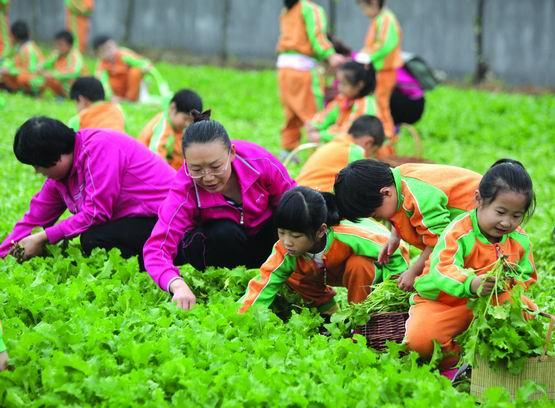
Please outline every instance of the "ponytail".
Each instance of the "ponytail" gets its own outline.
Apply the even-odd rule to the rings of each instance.
[[[182,150],[184,155],[188,146],[195,143],[204,144],[216,141],[220,141],[228,150],[231,149],[231,142],[227,132],[221,123],[210,119],[211,111],[207,110],[203,112],[194,109],[190,112],[193,118],[193,123],[186,128],[183,135]]]

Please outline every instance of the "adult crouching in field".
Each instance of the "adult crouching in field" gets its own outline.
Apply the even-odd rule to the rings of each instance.
[[[194,121],[184,132],[182,145],[185,164],[178,172],[168,197],[160,208],[158,221],[144,248],[145,265],[148,272],[160,288],[173,294],[173,300],[180,308],[189,309],[196,303],[195,296],[181,277],[175,265],[189,263],[200,271],[209,266],[232,268],[241,264],[251,268],[260,266],[269,255],[278,235],[271,218],[283,193],[296,184],[278,160],[262,147],[246,141],[231,141],[224,127],[217,121],[209,120],[209,115],[193,111]]]
[[[29,210],[0,245],[0,258],[12,253],[25,260],[41,254],[44,244],[80,236],[83,251],[88,254],[96,247],[109,249],[117,247],[125,258],[141,254],[143,246],[156,222],[156,215],[159,207],[169,190],[175,171],[160,158],[128,135],[105,129],[86,129],[76,132],[57,120],[45,117],[35,117],[26,121],[16,132],[14,143],[14,154],[20,162],[33,166],[35,171],[47,177],[43,187],[31,200]],[[67,208],[73,215],[62,221],[55,223]],[[45,228],[41,232],[31,233],[35,227]]]

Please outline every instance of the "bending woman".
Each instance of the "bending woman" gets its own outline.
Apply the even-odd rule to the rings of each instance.
[[[243,265],[251,268],[260,266],[269,255],[277,236],[271,217],[283,193],[295,185],[285,169],[275,157],[258,145],[244,141],[231,141],[224,127],[217,121],[209,120],[208,115],[194,111],[195,122],[185,130],[182,146],[185,164],[178,172],[168,196],[160,209],[158,221],[144,248],[145,265],[148,272],[160,288],[173,294],[173,299],[182,309],[188,309],[196,303],[195,296],[181,277],[176,266],[187,262],[200,271],[209,266],[228,267]]]

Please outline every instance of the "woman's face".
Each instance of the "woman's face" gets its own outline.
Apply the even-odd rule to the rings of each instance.
[[[193,143],[187,147],[184,153],[186,172],[194,179],[195,183],[207,191],[212,193],[221,192],[225,187],[230,178],[232,170],[231,162],[235,159],[235,148],[233,144],[229,150],[221,141],[217,140],[206,143]]]

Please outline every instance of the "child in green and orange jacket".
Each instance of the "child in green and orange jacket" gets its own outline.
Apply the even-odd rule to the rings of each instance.
[[[45,88],[50,89],[58,96],[68,97],[71,86],[77,78],[86,72],[82,54],[74,44],[74,37],[69,31],[63,30],[56,34],[54,38],[56,51],[42,64],[40,71],[45,79]]]
[[[94,9],[94,0],[64,0],[66,8],[66,28],[73,33],[77,40],[78,49],[83,53],[86,51],[88,43],[88,37],[90,25],[90,18]]]
[[[0,371],[2,371],[6,369],[8,364],[8,360],[9,358],[3,338],[3,336],[2,325],[0,321]]]
[[[477,194],[478,208],[460,215],[447,226],[434,249],[422,275],[413,283],[416,291],[410,311],[405,341],[410,349],[416,351],[424,358],[430,358],[433,352],[433,340],[438,341],[446,358],[441,362],[441,368],[448,369],[456,363],[459,357],[459,347],[452,339],[467,329],[473,317],[472,310],[467,307],[468,298],[489,295],[495,283],[492,279],[483,277],[494,265],[500,257],[505,256],[510,263],[515,266],[515,281],[527,287],[537,280],[530,239],[519,225],[533,213],[535,200],[531,178],[519,161],[503,159],[496,162],[482,177]],[[510,298],[510,292],[504,292],[497,301],[502,304]],[[537,307],[527,298],[522,299],[533,311]]]
[[[12,91],[21,90],[35,94],[38,94],[44,82],[44,78],[38,72],[43,59],[42,53],[37,45],[31,40],[28,25],[24,21],[18,20],[12,24],[10,29],[14,42],[14,47],[11,51],[10,56],[4,59],[0,68],[0,82],[7,88]]]
[[[9,32],[9,0],[0,0],[0,63],[3,58],[9,55],[10,50],[11,46],[11,42]]]
[[[321,111],[316,114],[306,125],[307,130],[308,140],[312,142],[328,142],[335,136],[346,133],[356,118],[362,115],[377,115],[376,102],[372,94],[376,86],[375,72],[372,65],[365,66],[354,61],[349,61],[339,67],[337,73],[339,94]]]
[[[378,108],[381,113],[380,118],[383,122],[386,135],[392,142],[395,138],[395,131],[394,124],[390,109],[390,99],[396,83],[396,70],[404,64],[401,57],[401,48],[402,32],[399,22],[391,10],[385,7],[386,0],[357,0],[364,14],[372,20],[367,33],[362,49],[354,59],[361,62],[372,62],[376,71],[376,97]],[[388,148],[393,152],[392,144],[388,144]]]
[[[192,113],[195,110],[201,113],[203,108],[202,100],[196,92],[188,89],[182,89],[174,94],[166,110],[155,115],[146,125],[141,132],[138,139],[140,142],[149,147],[149,149],[163,158],[176,170],[180,168],[183,164],[182,140],[184,130],[194,121]]]
[[[333,186],[337,173],[351,162],[361,159],[373,157],[376,151],[383,143],[385,136],[381,122],[377,117],[370,115],[364,115],[357,118],[350,127],[347,133],[338,135],[329,142],[318,148],[308,159],[296,179],[298,185],[309,187],[321,192],[333,192]]]
[[[405,164],[392,169],[385,163],[374,160],[359,160],[350,164],[339,172],[334,187],[341,216],[352,221],[365,217],[372,217],[378,220],[389,220],[392,224],[392,231],[390,239],[380,254],[379,261],[385,262],[388,256],[399,245],[400,239],[422,250],[418,258],[399,278],[399,287],[404,290],[412,290],[414,279],[421,274],[425,263],[437,242],[439,236],[451,221],[458,215],[475,207],[475,193],[481,178],[480,174],[469,170],[452,166],[429,164]]]
[[[379,224],[368,220],[362,225],[340,225],[337,210],[333,201],[333,195],[326,193],[322,194],[307,187],[295,187],[284,194],[275,213],[275,222],[278,229],[279,241],[275,244],[271,255],[260,269],[260,276],[250,281],[246,292],[240,301],[242,305],[240,311],[244,312],[254,305],[270,307],[279,289],[285,284],[298,293],[312,306],[317,307],[321,313],[330,314],[336,310],[333,286],[342,286],[347,288],[349,302],[359,303],[365,300],[370,293],[372,284],[401,273],[408,265],[408,250],[402,247],[394,252],[387,263],[377,264],[376,260],[389,235],[387,230]]]

